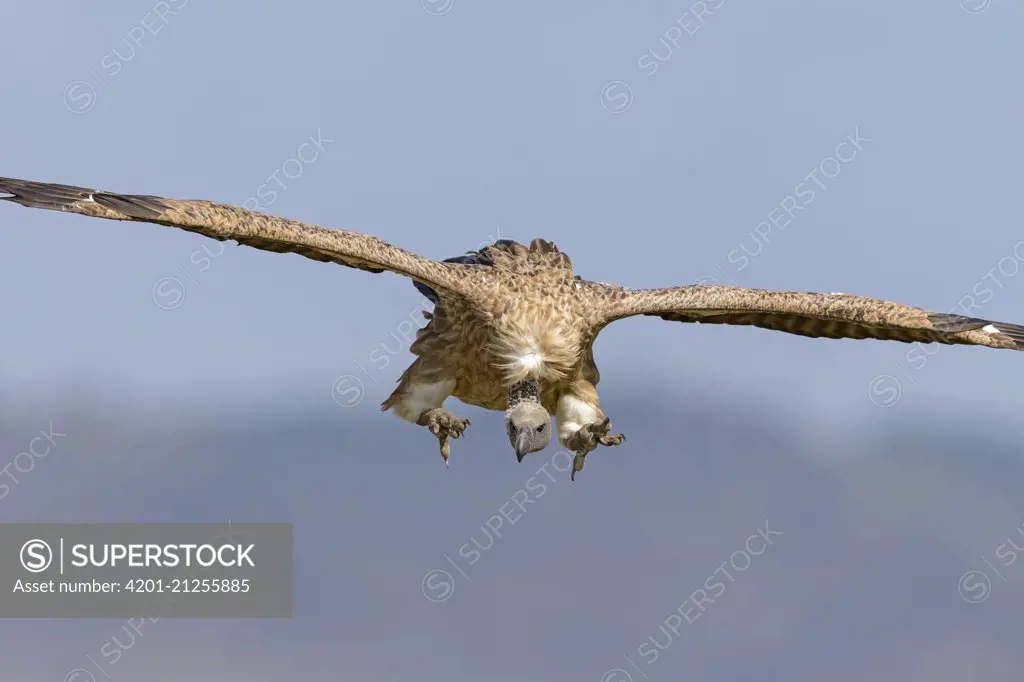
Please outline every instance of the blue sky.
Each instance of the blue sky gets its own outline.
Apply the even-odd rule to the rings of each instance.
[[[956,2],[834,5],[724,3],[700,22],[686,3],[528,3],[489,7],[422,3],[282,6],[254,1],[243,10],[178,0],[167,9],[140,2],[11,6],[0,30],[4,62],[19,65],[5,76],[3,175],[242,204],[276,173],[283,185],[267,211],[332,226],[360,229],[435,258],[451,256],[498,237],[552,239],[569,253],[583,276],[642,288],[706,279],[757,287],[858,293],[949,311],[995,268],[999,286],[980,312],[994,320],[1021,321],[1024,286],[1014,248],[1022,238],[1018,183],[1020,91],[1011,85],[1021,58],[1015,31],[1022,10],[1000,1],[973,15]],[[4,381],[32,393],[53,393],[70,380],[183,397],[271,394],[285,385],[330,385],[389,337],[421,300],[408,282],[260,252],[151,226],[110,223],[4,206],[0,271]],[[944,348],[920,370],[903,345],[810,340],[743,328],[696,328],[643,319],[616,324],[604,332],[596,348],[606,382],[688,381],[697,374],[738,387],[776,387],[778,400],[830,415],[872,409],[867,386],[880,373],[900,377],[906,403],[953,404],[1016,415],[1023,400],[1004,376],[1013,357],[978,349]],[[818,167],[835,174],[836,146],[855,134],[872,139],[821,188],[806,177]],[[818,191],[784,229],[763,227],[803,182]],[[187,298],[173,311],[154,304],[154,286],[175,277]],[[383,400],[404,364],[404,356],[377,374],[369,398]],[[317,134],[329,141],[310,164],[287,163]],[[623,81],[634,93],[628,111],[615,115],[601,105],[623,103],[613,81]]]
[[[0,175],[242,205],[255,198],[267,212],[329,226],[362,230],[430,257],[445,258],[500,238],[554,240],[587,278],[646,288],[705,281],[763,288],[864,294],[947,312],[967,304],[978,318],[1024,323],[1024,210],[1020,200],[1022,23],[1024,8],[1002,0],[831,3],[667,2],[468,3],[463,0],[286,4],[257,0],[239,6],[188,0],[113,0],[103,3],[14,3],[0,9],[0,53],[6,106],[0,109]],[[205,408],[255,414],[332,410],[342,424],[378,423],[390,433],[402,425],[376,409],[409,361],[408,333],[424,302],[408,281],[215,242],[156,226],[96,220],[0,205],[0,416],[32,404],[36,417],[10,423],[12,446],[73,404],[157,426]],[[821,455],[842,458],[837,434],[919,420],[970,429],[1016,427],[1024,402],[1015,379],[1022,357],[985,349],[806,339],[752,328],[684,325],[644,318],[612,324],[597,341],[603,406],[626,434],[650,428],[660,442],[676,442],[672,421],[645,427],[615,417],[647,390],[679,414],[715,408],[745,419],[786,416],[791,438],[822,442]],[[452,410],[475,421],[466,441],[497,462],[487,476],[509,476],[499,417],[453,402]],[[191,497],[211,494],[198,473],[177,491],[180,507],[107,509],[108,518],[179,517]],[[359,400],[339,408],[335,388],[344,377],[358,378]],[[423,433],[405,426],[382,448],[421,447]],[[622,468],[633,494],[643,495],[650,470]],[[117,446],[145,459],[147,438]],[[14,499],[21,520],[46,508]],[[368,480],[386,477],[390,464],[366,464]],[[67,503],[63,515],[98,513],[92,506]],[[285,503],[274,509],[285,520],[301,516]],[[497,493],[522,483],[518,467]],[[429,502],[410,491],[409,510]],[[729,528],[745,533],[746,515]]]

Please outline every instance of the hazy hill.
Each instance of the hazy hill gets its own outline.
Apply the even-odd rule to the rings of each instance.
[[[1018,640],[1024,593],[1024,560],[1007,567],[996,553],[1024,520],[1019,504],[1024,476],[1019,427],[973,421],[966,415],[920,415],[880,410],[840,431],[805,423],[759,396],[729,397],[701,387],[681,396],[637,390],[609,395],[607,409],[629,438],[624,447],[596,452],[574,486],[555,447],[519,464],[503,439],[499,416],[474,411],[468,438],[456,442],[448,472],[428,435],[362,404],[349,410],[282,397],[279,405],[240,405],[202,416],[180,406],[147,405],[75,394],[62,404],[25,406],[4,395],[0,443],[3,465],[52,420],[58,446],[0,500],[0,517],[14,520],[289,521],[296,525],[295,619],[288,621],[163,621],[143,627],[144,635],[111,667],[99,652],[112,636],[129,643],[120,621],[6,621],[0,627],[9,679],[51,681],[80,666],[99,674],[84,654],[104,664],[113,679],[208,680],[350,679],[355,680],[600,679],[607,669],[622,668],[641,680],[626,655],[652,679],[957,681],[1014,674],[1024,660]],[[421,590],[424,575],[435,568],[451,573],[454,591],[442,604],[428,601]],[[958,580],[974,568],[991,578],[991,596],[970,604],[958,593]],[[718,569],[725,560],[744,568],[743,544],[760,529],[779,532],[745,570]],[[511,517],[494,534],[483,527],[502,505]],[[703,614],[686,599],[696,590],[711,586]],[[974,575],[964,592],[976,600],[986,593]],[[523,510],[509,502],[522,489]]]

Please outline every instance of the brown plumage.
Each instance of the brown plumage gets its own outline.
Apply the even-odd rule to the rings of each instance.
[[[850,295],[768,291],[735,287],[694,285],[663,289],[635,290],[584,280],[575,274],[569,257],[548,241],[537,239],[527,246],[504,240],[465,256],[438,263],[358,232],[329,229],[207,201],[169,199],[146,195],[124,195],[62,185],[0,178],[0,199],[28,206],[110,219],[156,223],[269,251],[294,253],[379,274],[386,270],[411,278],[436,305],[410,349],[417,359],[402,373],[397,390],[381,405],[409,422],[425,426],[438,438],[444,460],[448,462],[449,438],[458,438],[469,424],[442,408],[449,395],[485,409],[505,410],[507,435],[519,458],[543,448],[550,440],[549,414],[557,416],[559,441],[577,454],[572,474],[582,469],[585,455],[600,445],[619,445],[624,436],[610,434],[611,423],[601,410],[596,389],[600,377],[591,351],[598,332],[612,321],[636,315],[657,316],[670,321],[746,325],[812,337],[892,340],[910,342],[978,345],[1024,351],[1024,327],[950,314],[936,313],[888,301]]]

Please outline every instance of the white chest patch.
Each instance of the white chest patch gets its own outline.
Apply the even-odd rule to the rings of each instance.
[[[539,371],[544,365],[544,356],[537,345],[532,345],[528,347],[520,350],[516,359],[516,363],[525,371],[532,375]]]
[[[505,374],[504,378],[509,385],[528,379],[545,380],[555,380],[563,378],[576,364],[579,345],[578,339],[571,332],[567,334],[557,320],[544,319],[525,322],[513,318],[503,321],[502,328],[489,349],[496,359],[495,366]]]

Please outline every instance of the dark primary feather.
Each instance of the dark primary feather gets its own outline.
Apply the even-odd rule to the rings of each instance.
[[[990,325],[998,329],[1000,334],[1007,337],[1013,341],[1015,345],[1014,350],[1024,350],[1024,326],[1001,322],[995,322],[981,319],[949,314],[933,314],[929,318],[934,328],[939,331],[945,333],[978,330]]]

